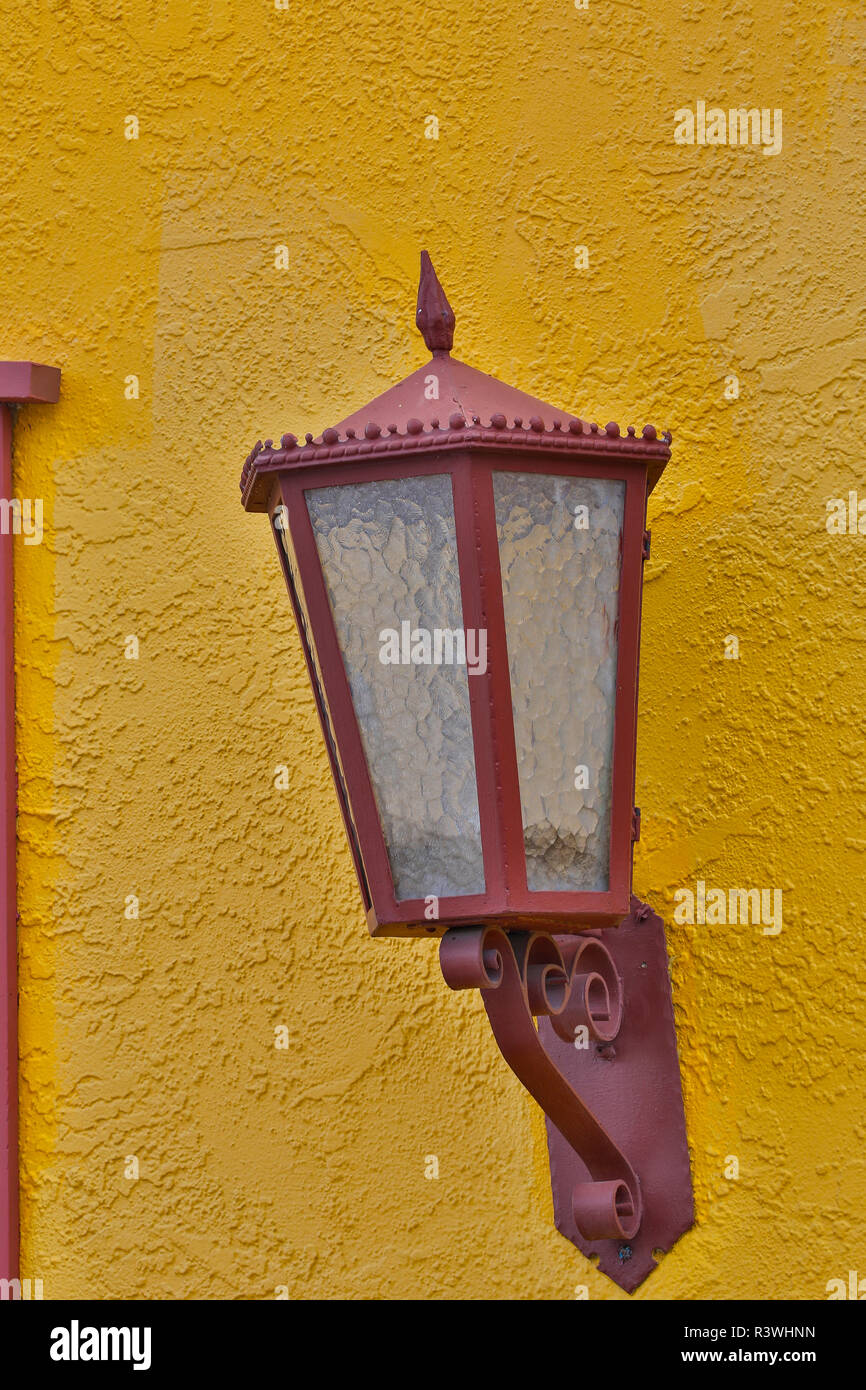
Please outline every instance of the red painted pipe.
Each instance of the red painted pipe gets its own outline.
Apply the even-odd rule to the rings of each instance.
[[[0,1278],[18,1278],[18,1231],[17,997],[16,794],[14,688],[13,601],[13,536],[0,534],[0,744],[0,800],[2,807],[0,830],[0,1032],[0,1244]],[[11,458],[12,408],[4,402],[0,406],[0,497],[12,498]]]
[[[0,817],[0,1024],[0,1279],[10,1280],[19,1278],[18,1083],[18,1015],[16,851],[17,783],[15,748],[13,539],[11,527],[4,533],[0,525]],[[59,394],[60,369],[27,362],[0,362],[0,498],[12,499],[12,451],[13,405],[29,402],[56,402]]]

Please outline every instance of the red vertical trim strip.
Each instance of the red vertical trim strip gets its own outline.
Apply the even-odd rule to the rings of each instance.
[[[498,803],[501,817],[505,880],[509,907],[513,907],[515,898],[522,900],[527,896],[527,878],[511,687],[493,482],[493,473],[498,461],[473,459],[471,463],[473,496],[479,572],[488,632],[488,672],[487,681],[493,729]]]
[[[10,527],[8,534],[0,534],[0,742],[0,795],[2,822],[0,829],[0,1009],[0,1278],[17,1279],[19,1271],[18,1122],[18,1037],[16,843],[16,775],[15,752],[13,554],[13,535]],[[0,496],[9,500],[12,495],[12,409],[7,403],[0,403]]]
[[[627,480],[623,522],[623,542],[619,602],[617,681],[613,751],[610,857],[610,889],[615,893],[630,894],[632,877],[632,815],[634,804],[637,725],[637,695],[643,567],[642,544],[646,510],[646,486],[644,474],[635,471]]]
[[[0,829],[0,1278],[17,1279],[19,1274],[18,1035],[17,904],[16,853],[17,839],[17,783],[15,746],[13,536],[11,527],[6,535],[0,534],[0,715],[0,814],[3,820]],[[0,361],[0,497],[12,500],[12,403],[38,402],[54,403],[59,399],[60,369],[27,361]]]
[[[476,501],[471,462],[467,459],[459,462],[452,475],[456,536],[460,581],[463,629],[485,630],[487,634],[487,669],[484,675],[467,675],[485,880],[485,912],[503,911],[507,906],[504,831],[505,821],[500,793],[501,781],[494,722],[489,608],[483,582],[476,521]]]

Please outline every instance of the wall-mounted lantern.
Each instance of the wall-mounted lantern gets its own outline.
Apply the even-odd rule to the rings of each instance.
[[[631,895],[632,846],[641,829],[634,792],[642,569],[649,552],[645,502],[670,456],[670,434],[587,424],[450,357],[455,319],[427,255],[423,253],[416,319],[432,360],[353,415],[301,443],[291,434],[255,446],[244,465],[241,486],[245,509],[269,514],[300,634],[371,934],[442,937],[439,961],[451,988],[478,987],[504,1058],[546,1112],[557,1227],[626,1289],[635,1288],[694,1218],[663,924]]]

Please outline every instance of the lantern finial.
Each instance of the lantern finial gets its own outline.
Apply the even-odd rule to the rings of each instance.
[[[426,345],[432,354],[449,353],[452,347],[455,322],[455,317],[434,269],[428,251],[422,250],[416,321]]]

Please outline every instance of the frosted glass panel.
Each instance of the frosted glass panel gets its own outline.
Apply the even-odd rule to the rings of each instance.
[[[355,484],[312,490],[305,494],[379,809],[398,899],[483,893],[484,878],[469,699],[467,664],[460,662],[462,617],[451,477],[439,476]]]
[[[311,626],[304,593],[299,580],[297,562],[287,525],[275,524],[275,530],[284,553],[287,565],[289,589],[296,604],[302,642],[309,665],[314,692],[332,762],[342,808],[365,904],[369,909],[371,900],[346,787],[345,776],[332,728],[328,707],[324,697],[324,685],[315,646],[311,638]]]
[[[501,472],[493,474],[528,884],[531,891],[606,891],[609,887],[610,812],[621,544],[625,485],[622,481]]]

